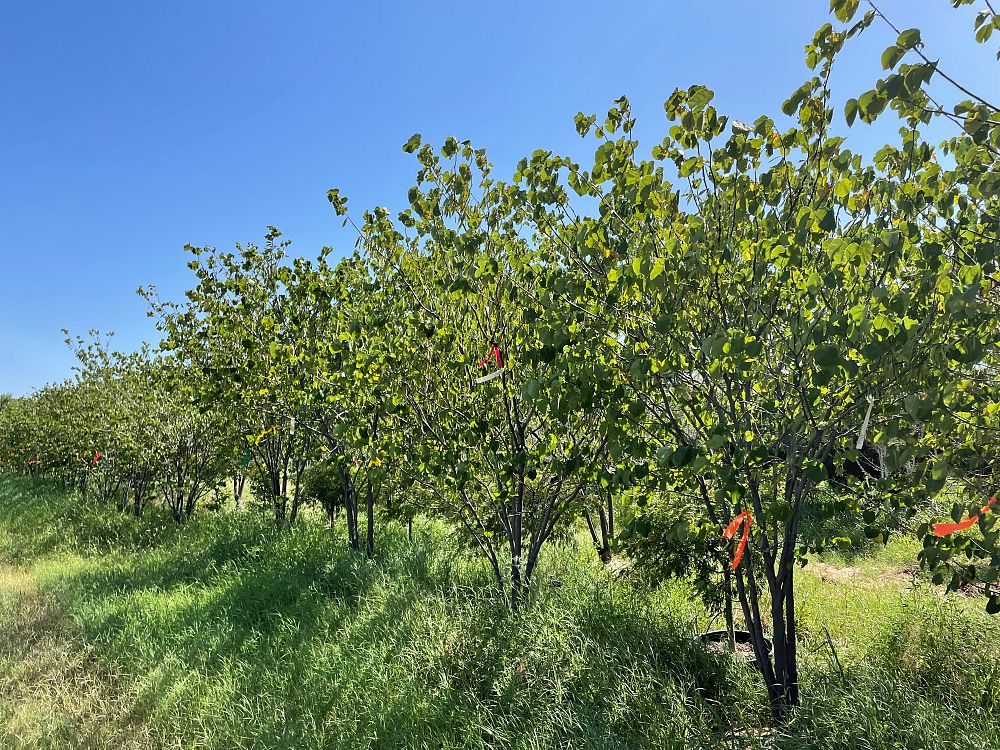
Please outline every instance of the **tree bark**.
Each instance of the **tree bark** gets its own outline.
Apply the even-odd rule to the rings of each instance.
[[[348,539],[349,547],[354,550],[359,550],[359,544],[357,522],[357,513],[352,481],[349,468],[348,470],[342,467],[338,469],[343,486],[343,493],[346,521]]]
[[[587,524],[595,550],[600,558],[603,562],[601,540],[594,524],[592,516],[589,510],[584,509],[583,514]]]
[[[774,583],[768,582],[771,604],[772,654],[767,651],[755,575],[748,559],[737,572],[736,582],[745,621],[750,632],[756,662],[766,685],[774,719],[779,724],[787,722],[792,709],[799,705],[799,690],[797,674],[796,630],[794,620],[793,569],[790,564],[785,574],[774,578]]]
[[[367,528],[366,551],[366,555],[370,560],[374,555],[374,492],[370,478],[367,483],[366,514]]]
[[[238,511],[243,511],[243,496],[246,479],[246,475],[241,472],[236,472],[232,478],[233,484],[233,495],[235,507]]]
[[[601,542],[600,555],[602,562],[606,564],[610,563],[612,558],[610,525],[613,521],[609,521],[609,517],[602,506],[599,510],[599,517],[601,529]]]

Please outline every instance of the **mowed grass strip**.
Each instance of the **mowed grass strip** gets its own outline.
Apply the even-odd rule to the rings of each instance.
[[[0,570],[0,747],[14,749],[69,748],[141,750],[163,747],[162,735],[144,717],[136,696],[122,680],[115,679],[92,655],[90,649],[69,631],[62,616],[49,599],[41,594],[33,572],[2,566]]]

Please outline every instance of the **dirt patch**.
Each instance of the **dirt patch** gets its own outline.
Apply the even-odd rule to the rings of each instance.
[[[836,566],[818,561],[814,561],[810,560],[805,570],[810,571],[819,577],[822,582],[832,582],[849,580],[860,577],[860,571],[856,568],[849,566]]]
[[[901,589],[912,587],[920,578],[920,569],[916,566],[909,566],[898,569],[891,569],[874,575],[853,566],[837,566],[818,561],[810,561],[806,568],[825,583],[849,583],[852,587],[871,588],[881,585],[896,585]]]
[[[901,569],[886,571],[878,575],[876,580],[884,582],[895,582],[906,586],[910,586],[916,583],[919,579],[920,575],[920,571],[919,567],[913,566],[908,566]]]
[[[818,561],[810,561],[806,569],[814,574],[825,583],[849,583],[850,586],[858,588],[873,588],[886,585],[894,585],[901,591],[910,589],[926,579],[919,565],[911,565],[896,569],[886,570],[874,576],[852,566],[836,566]],[[963,585],[956,590],[956,594],[971,599],[979,599],[985,596],[983,583]],[[943,596],[946,592],[943,586],[930,588]]]
[[[629,573],[633,566],[633,560],[619,556],[614,556],[606,567],[607,571],[612,575],[617,577],[621,577]]]
[[[738,730],[727,736],[728,743],[727,747],[740,748],[756,748],[769,749],[774,747],[778,737],[777,731],[772,728],[760,727],[758,728],[749,728]]]
[[[734,657],[752,664],[755,660],[755,656],[751,645],[746,643],[735,643]],[[709,642],[704,644],[705,651],[715,654],[722,654],[729,653],[729,644],[724,642]]]
[[[24,750],[47,748],[114,748],[122,750],[147,750],[164,746],[161,738],[141,717],[135,702],[113,677],[99,666],[85,648],[65,629],[60,612],[39,592],[32,576],[23,570],[0,567],[0,697],[0,747]]]

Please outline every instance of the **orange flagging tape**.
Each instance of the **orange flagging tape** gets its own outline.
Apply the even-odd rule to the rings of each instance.
[[[956,523],[941,523],[933,524],[933,530],[935,535],[939,537],[947,536],[953,533],[960,532],[970,528],[978,522],[979,515],[977,514]],[[980,514],[984,514],[990,512],[990,506],[996,502],[996,497],[991,497],[987,504],[981,509]]]
[[[752,517],[748,511],[744,511],[735,517],[731,522],[724,530],[722,535],[725,539],[729,540],[733,538],[742,524],[743,528],[742,537],[733,558],[731,565],[732,569],[736,569],[740,562],[744,553],[747,544]]]

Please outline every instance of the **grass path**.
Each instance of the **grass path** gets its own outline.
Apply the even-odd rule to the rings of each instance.
[[[912,575],[916,542],[902,538],[863,554],[822,556],[797,573],[804,703],[788,726],[773,729],[756,672],[730,659],[705,653],[693,637],[709,620],[686,586],[673,583],[648,591],[601,569],[588,548],[570,543],[549,549],[533,606],[522,616],[513,615],[488,591],[489,575],[439,524],[420,524],[412,543],[402,529],[385,529],[375,562],[352,553],[324,527],[307,523],[287,534],[250,515],[204,514],[179,530],[153,515],[140,522],[96,509],[60,491],[31,483],[0,480],[0,750],[135,750],[193,748],[200,750],[397,750],[577,750],[1000,750],[1000,620],[984,615],[981,601],[943,594]]]
[[[71,635],[50,599],[42,595],[32,570],[0,565],[0,729],[0,747],[11,750],[60,749],[74,748],[91,749],[145,750],[165,746],[153,727],[142,720],[141,713],[122,685],[98,665],[85,645]]]

